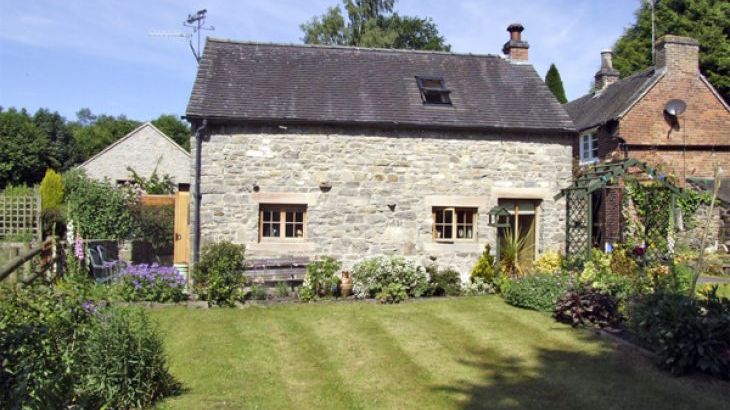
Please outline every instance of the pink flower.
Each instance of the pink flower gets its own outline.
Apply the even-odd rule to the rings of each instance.
[[[82,260],[84,259],[84,245],[83,240],[79,234],[77,234],[74,243],[74,254],[77,259]]]

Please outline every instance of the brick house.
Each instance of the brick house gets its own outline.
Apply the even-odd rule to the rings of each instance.
[[[655,43],[655,66],[619,80],[620,73],[612,67],[612,51],[608,50],[601,51],[601,67],[595,75],[594,91],[564,105],[580,134],[574,145],[574,155],[581,166],[619,158],[629,157],[644,161],[677,177],[679,183],[707,181],[713,177],[715,165],[730,171],[730,108],[699,70],[699,43],[693,38],[665,35]],[[620,190],[598,193],[604,196],[596,202],[602,208],[594,210],[596,217],[596,245],[618,240],[620,235]]]
[[[602,52],[601,67],[595,76],[595,91],[566,104],[566,108],[580,134],[576,147],[576,155],[580,163],[584,165],[626,154],[631,157],[657,165],[676,176],[681,182],[692,177],[711,178],[716,164],[730,171],[730,109],[717,92],[699,71],[699,43],[691,38],[667,35],[660,38],[655,45],[656,65],[619,81],[619,72],[612,67],[612,54],[609,49]],[[687,108],[677,115],[671,115],[666,108],[671,100],[682,100]]]
[[[208,39],[186,113],[195,131],[193,145],[191,228],[193,263],[198,259],[200,244],[223,239],[246,245],[249,258],[330,255],[342,260],[346,268],[366,257],[387,254],[402,255],[424,264],[432,256],[466,276],[487,243],[495,247],[502,232],[490,225],[490,211],[500,205],[509,215],[501,217],[530,242],[533,257],[544,251],[561,249],[564,243],[565,203],[552,197],[571,180],[572,143],[577,136],[571,120],[528,61],[528,43],[521,39],[522,25],[511,25],[504,56],[322,46],[266,44]]]

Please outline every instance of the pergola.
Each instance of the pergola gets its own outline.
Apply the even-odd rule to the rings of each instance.
[[[643,162],[631,158],[595,165],[576,178],[572,185],[561,190],[554,199],[566,198],[566,256],[570,262],[587,259],[593,246],[594,229],[594,201],[599,190],[605,194],[608,189],[623,191],[623,185],[617,185],[618,180],[634,169],[641,171],[658,183],[651,186],[645,186],[648,195],[654,196],[652,201],[646,201],[646,206],[653,209],[643,209],[643,241],[646,247],[643,261],[666,259],[671,251],[670,241],[675,213],[676,197],[686,195],[683,190],[670,182],[667,177],[656,169]],[[613,211],[620,212],[623,205],[620,200],[612,206],[619,208]],[[617,231],[621,227],[614,227]]]

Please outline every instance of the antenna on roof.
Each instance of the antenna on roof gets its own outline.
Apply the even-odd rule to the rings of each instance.
[[[207,10],[203,9],[193,14],[189,14],[185,21],[183,22],[183,26],[193,28],[193,33],[185,32],[150,31],[148,34],[155,37],[175,37],[184,38],[188,40],[190,48],[197,62],[199,63],[201,59],[201,30],[216,30],[213,26],[204,27]],[[192,35],[197,33],[197,50],[192,44]]]
[[[656,65],[655,58],[655,35],[656,37],[655,30],[655,7],[659,0],[647,0],[649,3],[651,11],[651,43],[650,48],[651,46],[652,60],[652,65]]]
[[[193,28],[193,34],[197,34],[197,49],[194,48],[192,42],[192,37],[189,43],[192,51],[196,59],[199,63],[201,59],[201,30],[208,30],[212,31],[216,29],[212,26],[204,26],[207,12],[207,9],[203,9],[198,11],[194,14],[189,14],[187,18],[183,23],[183,26]]]

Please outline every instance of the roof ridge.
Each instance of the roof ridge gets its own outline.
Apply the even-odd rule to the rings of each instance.
[[[471,53],[462,53],[447,51],[429,50],[399,49],[351,46],[337,45],[308,44],[286,43],[265,42],[240,40],[208,36],[205,41],[210,41],[223,43],[264,46],[287,47],[305,48],[362,51],[387,52],[400,53],[423,54],[482,57],[497,58],[503,60],[507,60],[503,56],[495,54]]]

